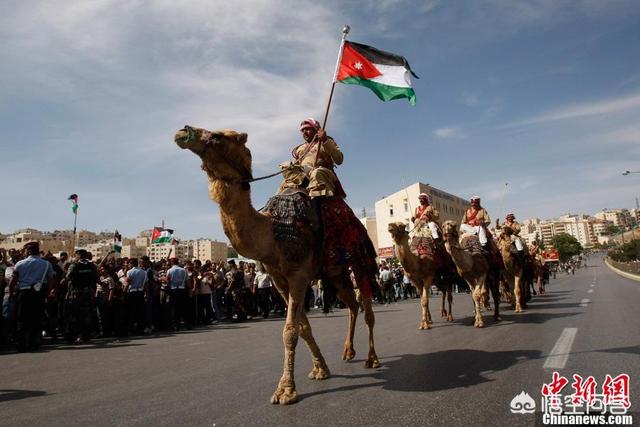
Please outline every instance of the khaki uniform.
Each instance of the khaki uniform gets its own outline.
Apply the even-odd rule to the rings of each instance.
[[[333,138],[327,137],[326,141],[320,144],[314,142],[312,146],[307,143],[301,144],[293,150],[293,156],[304,169],[309,180],[308,188],[310,197],[327,196],[333,196],[335,193],[337,177],[332,169],[337,165],[341,165],[344,159],[343,154]]]
[[[479,226],[481,222],[486,225],[490,224],[490,218],[488,212],[484,208],[480,208],[477,212],[476,216],[473,218],[473,213],[474,211],[472,207],[466,210],[461,222],[463,224],[467,224],[471,226]]]
[[[421,206],[416,208],[412,220],[416,226],[419,221],[425,222],[430,222],[432,221],[437,222],[439,219],[439,213],[433,206],[429,205],[421,212],[420,211]]]
[[[413,236],[438,238],[438,230],[439,224],[437,224],[439,217],[439,212],[434,207],[430,205],[422,209],[422,205],[416,208],[412,220],[415,227]]]

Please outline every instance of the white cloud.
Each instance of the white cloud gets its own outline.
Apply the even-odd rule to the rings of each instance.
[[[0,113],[17,104],[29,115],[30,126],[26,128],[0,116],[0,123],[9,142],[4,153],[19,160],[2,169],[6,176],[23,175],[20,159],[48,159],[43,166],[34,171],[34,182],[45,182],[54,175],[60,188],[77,188],[80,176],[84,193],[103,194],[99,202],[108,207],[121,205],[119,191],[105,191],[113,188],[152,199],[173,192],[188,197],[206,198],[206,184],[196,159],[176,147],[172,141],[175,130],[187,123],[210,128],[235,128],[248,133],[257,175],[274,167],[289,156],[291,147],[299,142],[298,121],[313,114],[319,118],[327,96],[338,48],[340,29],[330,7],[310,0],[274,2],[259,0],[232,2],[191,1],[187,4],[167,0],[126,2],[98,0],[89,2],[46,1],[17,3],[0,16],[0,75]],[[25,201],[20,205],[27,210],[30,203],[46,203],[56,195],[36,187],[27,202],[20,188],[10,188],[7,198]],[[190,229],[189,219],[176,217],[175,229]],[[185,182],[202,189],[196,196],[184,192]],[[4,217],[0,218],[7,228],[19,220],[15,217]],[[148,207],[138,206],[142,215],[153,216]],[[74,158],[73,167],[62,167]]]
[[[640,109],[640,94],[635,94],[630,96],[587,103],[579,104],[549,111],[533,117],[509,123],[498,128],[509,128],[556,121],[597,116],[602,116],[634,110]]]
[[[459,129],[455,128],[440,128],[434,131],[435,136],[441,139],[446,139],[455,138],[460,136],[460,132]]]

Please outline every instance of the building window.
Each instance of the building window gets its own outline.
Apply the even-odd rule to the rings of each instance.
[[[407,199],[404,199],[404,210],[405,212],[409,212],[409,208],[408,201]]]
[[[389,215],[392,217],[394,215],[393,206],[394,205],[390,205],[389,208]]]

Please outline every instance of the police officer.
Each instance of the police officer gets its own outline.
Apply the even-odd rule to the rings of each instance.
[[[90,340],[91,323],[97,283],[99,279],[97,268],[89,259],[89,254],[86,250],[80,249],[75,251],[76,260],[69,267],[66,277],[68,289],[65,299],[65,339],[70,342],[77,338],[86,341]]]
[[[19,352],[37,349],[41,343],[41,336],[43,323],[44,301],[49,288],[55,288],[54,272],[50,263],[39,256],[39,242],[32,241],[26,243],[23,248],[27,257],[16,264],[9,287],[11,295],[16,298],[16,342]]]
[[[131,258],[128,265],[130,269],[126,272],[125,300],[127,309],[127,315],[129,331],[131,333],[142,334],[145,322],[145,299],[148,290],[147,287],[148,283],[147,274],[143,269],[139,268],[139,262],[137,258]]]
[[[188,311],[188,292],[187,288],[188,284],[188,273],[186,269],[180,266],[177,258],[172,258],[170,261],[172,265],[166,275],[166,279],[170,294],[171,314],[170,322],[172,323],[175,330],[179,329],[181,319],[185,321],[185,326],[190,329],[193,326],[189,323],[190,317]]]

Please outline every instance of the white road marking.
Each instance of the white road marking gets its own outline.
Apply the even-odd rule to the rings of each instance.
[[[579,307],[585,307],[589,304],[590,300],[589,298],[584,298],[586,299],[582,299],[579,305],[581,306]]]
[[[569,354],[578,330],[577,328],[565,328],[551,351],[548,356],[542,368],[553,369],[563,369],[568,361]]]
[[[594,290],[592,289],[590,289],[586,292],[589,293],[593,293]]]

